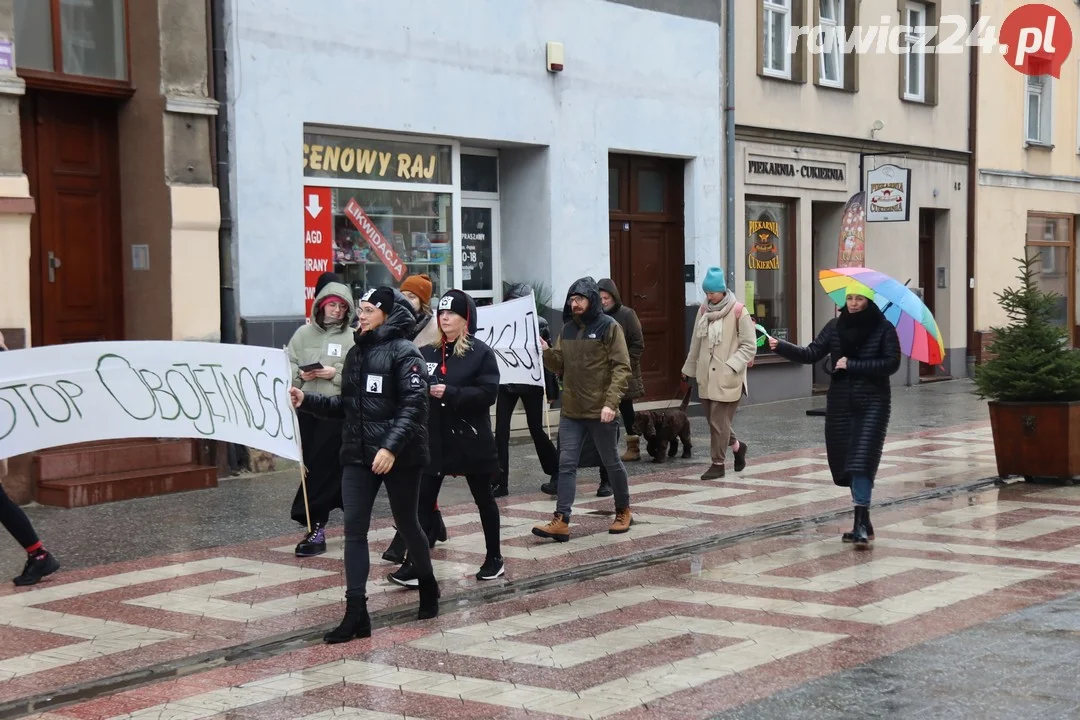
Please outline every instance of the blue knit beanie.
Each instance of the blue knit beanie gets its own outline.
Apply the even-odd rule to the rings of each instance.
[[[727,288],[723,270],[719,267],[710,267],[707,271],[702,286],[705,293],[721,292],[725,292]]]

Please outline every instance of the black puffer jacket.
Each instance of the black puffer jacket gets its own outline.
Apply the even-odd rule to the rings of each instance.
[[[825,429],[827,456],[834,483],[847,488],[855,475],[866,475],[873,481],[877,472],[891,414],[891,392],[889,379],[900,367],[901,351],[895,328],[872,302],[864,312],[876,314],[877,319],[854,353],[846,353],[849,369],[832,372],[830,385],[827,395]],[[813,364],[829,356],[828,367],[832,368],[836,359],[845,356],[839,325],[841,318],[829,322],[811,344],[803,348],[781,340],[776,350],[778,355],[800,363]],[[842,312],[841,319],[847,314],[846,307]]]
[[[372,464],[379,449],[385,448],[395,455],[395,469],[427,465],[428,459],[428,377],[424,360],[416,346],[408,338],[416,322],[415,314],[404,296],[395,291],[395,303],[385,323],[369,333],[357,333],[355,346],[350,350],[344,363],[341,392],[338,398],[306,393],[300,410],[320,416],[344,419],[343,440],[340,458],[342,464]]]
[[[441,399],[430,397],[429,429],[429,446],[430,460],[424,473],[434,475],[493,474],[500,471],[495,441],[491,428],[490,409],[497,401],[500,373],[494,351],[478,338],[472,337],[470,349],[463,356],[454,355],[454,345],[427,346],[421,349],[432,385],[446,384],[445,394]],[[450,290],[447,294],[460,294],[467,299],[469,309],[468,330],[474,336],[477,328],[476,305],[472,298],[459,290]]]

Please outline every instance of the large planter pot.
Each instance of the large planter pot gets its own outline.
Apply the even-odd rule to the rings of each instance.
[[[989,409],[999,477],[1018,475],[1028,478],[1040,477],[1065,479],[1080,476],[1080,402],[989,402]]]

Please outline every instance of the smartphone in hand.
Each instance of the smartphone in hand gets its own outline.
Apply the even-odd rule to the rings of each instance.
[[[325,367],[319,362],[299,366],[298,370],[305,372],[311,372],[322,369]]]

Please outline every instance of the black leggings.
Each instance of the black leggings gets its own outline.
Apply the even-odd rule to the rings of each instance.
[[[465,476],[479,513],[483,531],[488,559],[501,557],[500,536],[500,516],[499,509],[493,494],[489,474],[469,474]],[[445,475],[424,475],[421,479],[419,503],[419,519],[422,527],[429,527],[432,521],[433,512]],[[409,555],[410,561],[412,557],[411,551]]]
[[[548,435],[544,423],[544,392],[542,388],[529,386],[528,389],[499,385],[496,407],[496,437],[500,466],[499,483],[504,486],[508,484],[509,468],[509,446],[511,418],[519,398],[524,406],[528,428],[543,472],[550,477],[558,473],[558,455],[554,445]]]
[[[385,485],[394,522],[398,531],[405,540],[410,558],[420,577],[430,576],[432,572],[428,541],[418,519],[418,501],[421,467],[399,469],[395,467],[386,475],[377,475],[367,465],[348,465],[343,468],[342,489],[344,511],[346,598],[364,598],[366,593],[366,584],[370,570],[368,535],[372,510],[380,485]]]
[[[39,545],[39,539],[29,519],[23,510],[11,500],[0,485],[0,523],[24,549],[29,550]]]
[[[628,435],[634,435],[633,427],[635,412],[633,401],[631,398],[627,397],[621,400],[618,408],[620,412]]]

